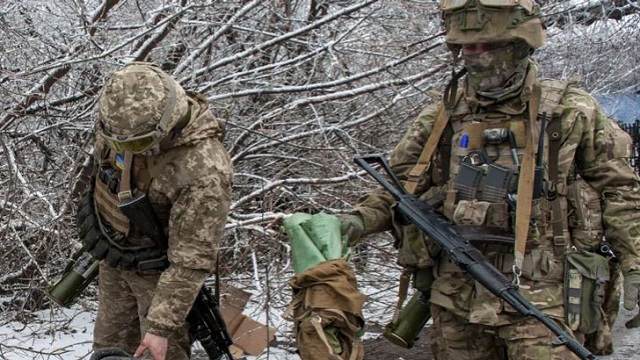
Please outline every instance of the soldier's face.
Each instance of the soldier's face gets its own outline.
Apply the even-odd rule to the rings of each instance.
[[[469,56],[476,55],[489,51],[506,47],[510,43],[507,41],[503,41],[501,42],[484,43],[480,43],[466,44],[462,45],[462,51],[463,55]]]
[[[462,57],[464,65],[468,72],[468,79],[469,83],[477,92],[487,96],[492,97],[491,93],[500,95],[506,90],[511,88],[523,79],[523,72],[526,67],[525,64],[526,59],[518,59],[514,42],[493,42],[491,43],[484,43],[466,44],[462,45]]]

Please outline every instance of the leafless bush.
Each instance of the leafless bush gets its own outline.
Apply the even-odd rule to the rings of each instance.
[[[0,3],[0,106],[0,249],[0,276],[2,309],[37,308],[46,304],[40,293],[47,281],[58,275],[76,244],[74,222],[75,202],[85,186],[83,171],[91,156],[96,97],[108,72],[130,61],[154,61],[174,75],[184,87],[206,94],[216,115],[227,120],[226,145],[232,155],[236,173],[233,202],[224,243],[222,273],[231,279],[239,273],[285,274],[288,259],[287,246],[279,220],[292,212],[345,212],[363,192],[375,187],[352,162],[353,155],[389,151],[421,108],[436,100],[449,75],[449,56],[442,44],[441,28],[436,1],[264,1],[260,0],[226,1],[202,0],[145,1],[95,0],[80,1],[60,0],[53,2],[6,0]],[[631,89],[638,81],[638,31],[624,31],[638,20],[636,14],[621,16],[619,20],[599,20],[590,23],[559,7],[562,2],[546,2],[552,12],[549,44],[539,55],[548,75],[581,75],[588,89],[609,92]],[[602,7],[622,7],[618,2],[602,1]],[[633,12],[637,1],[627,1],[624,9]],[[605,35],[598,26],[606,28],[619,36]],[[624,58],[614,63],[608,60],[614,55]]]

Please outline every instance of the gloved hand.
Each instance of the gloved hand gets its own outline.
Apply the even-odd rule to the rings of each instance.
[[[91,356],[90,360],[130,360],[135,359],[129,354],[120,348],[114,347],[109,348],[104,348],[95,350]]]
[[[357,244],[361,238],[364,232],[364,222],[361,216],[353,214],[340,214],[336,215],[339,219],[341,223],[341,234],[344,242],[346,240],[349,246],[353,246]]]
[[[640,270],[633,270],[629,272],[624,274],[624,283],[623,287],[624,295],[624,308],[627,310],[633,310],[638,303],[639,299],[640,285]]]

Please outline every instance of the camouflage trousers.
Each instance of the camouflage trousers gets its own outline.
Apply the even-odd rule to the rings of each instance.
[[[572,360],[579,358],[566,347],[562,346],[555,347],[551,345],[556,336],[542,324],[531,318],[523,318],[519,323],[500,326],[490,326],[473,324],[441,307],[432,304],[431,309],[433,321],[431,340],[431,348],[435,359],[440,360]],[[572,333],[563,324],[559,323],[567,332]]]
[[[119,270],[111,267],[101,261],[99,269],[99,304],[93,336],[93,348],[119,347],[132,355],[136,350],[148,328],[146,317],[161,271],[153,270],[143,272]],[[166,358],[173,360],[186,360],[190,358],[191,344],[188,333],[188,327],[186,324],[183,329],[168,339],[168,349]],[[153,359],[146,351],[144,359]]]

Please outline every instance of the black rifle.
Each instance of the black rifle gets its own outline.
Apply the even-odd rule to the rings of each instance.
[[[225,357],[229,360],[234,359],[229,349],[233,342],[220,311],[217,299],[212,295],[207,287],[203,286],[200,290],[186,319],[190,325],[190,335],[201,343],[210,360],[218,360]],[[148,236],[162,249],[166,251],[167,247],[167,239],[162,226],[149,200],[145,194],[141,194],[119,205],[120,210],[140,229],[142,233]],[[166,267],[168,264],[161,261],[152,262],[159,267]]]
[[[229,349],[233,342],[220,311],[218,302],[206,287],[203,285],[187,318],[191,328],[191,333],[200,343],[211,360],[216,360],[224,358],[230,360],[234,359]]]
[[[552,343],[555,346],[565,345],[582,359],[598,359],[550,318],[535,307],[518,292],[518,288],[501,272],[492,265],[477,248],[472,245],[452,227],[451,223],[442,215],[434,211],[432,207],[415,196],[407,193],[391,169],[385,158],[380,155],[369,155],[355,158],[355,162],[360,166],[391,194],[397,202],[395,209],[403,219],[413,224],[432,239],[437,245],[447,252],[457,265],[468,273],[492,293],[506,302],[522,315],[535,318],[558,336]],[[381,173],[373,169],[372,164],[380,164],[394,184],[393,186]]]

